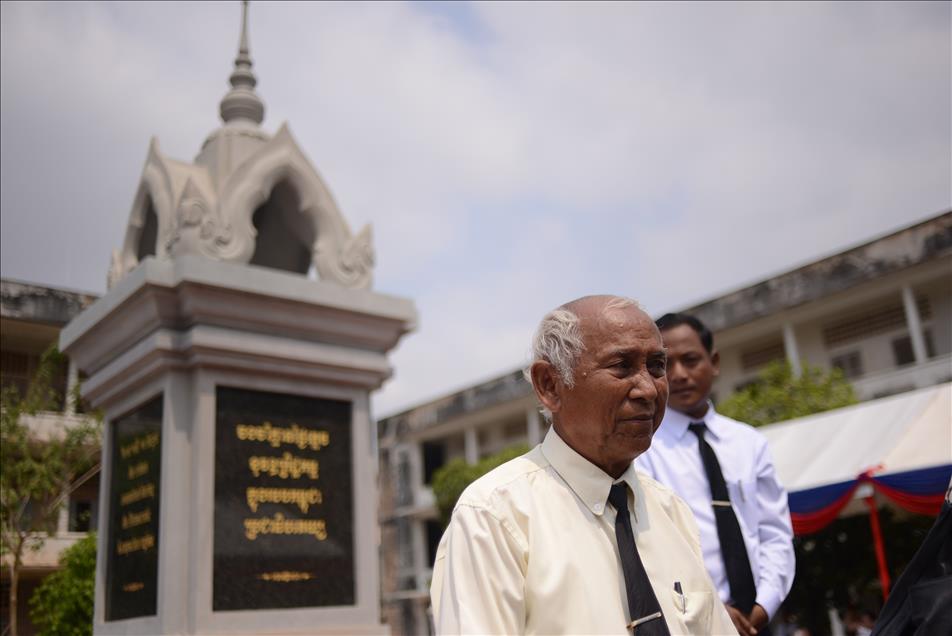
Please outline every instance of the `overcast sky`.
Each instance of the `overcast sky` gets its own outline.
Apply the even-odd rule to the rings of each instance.
[[[654,315],[693,304],[933,215],[952,205],[950,3],[487,3],[267,3],[250,5],[250,44],[270,133],[284,121],[324,177],[354,232],[371,222],[377,256],[374,289],[415,300],[421,325],[392,355],[396,375],[375,398],[376,415],[385,415],[517,367],[525,361],[532,329],[545,310],[588,292],[635,296]],[[2,276],[103,294],[110,252],[120,246],[151,135],[166,156],[191,161],[218,121],[218,106],[237,50],[240,3],[4,2],[0,19],[1,268]]]

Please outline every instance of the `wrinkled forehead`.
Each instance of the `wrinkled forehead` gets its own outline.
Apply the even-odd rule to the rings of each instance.
[[[596,307],[584,313],[579,312],[579,326],[583,340],[587,345],[636,338],[640,340],[650,340],[657,349],[662,349],[662,337],[653,320],[641,309],[633,305],[621,307]]]

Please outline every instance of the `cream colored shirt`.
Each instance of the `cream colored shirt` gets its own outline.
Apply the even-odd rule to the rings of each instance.
[[[431,586],[431,598],[437,634],[630,634],[626,590],[615,538],[615,510],[606,500],[614,479],[576,453],[551,429],[542,444],[528,453],[497,468],[470,485],[461,496],[437,552]],[[704,567],[696,525],[689,507],[668,489],[630,467],[619,480],[630,485],[629,506],[636,545],[672,634],[737,634]],[[684,597],[673,590],[678,581]]]

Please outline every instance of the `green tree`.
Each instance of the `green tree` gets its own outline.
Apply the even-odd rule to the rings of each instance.
[[[65,357],[52,345],[42,356],[36,375],[22,398],[15,387],[6,387],[0,395],[0,549],[10,573],[9,607],[10,611],[10,636],[17,636],[18,586],[24,555],[29,551],[38,551],[55,531],[60,510],[69,494],[99,468],[92,465],[99,451],[99,420],[92,417],[53,426],[52,430],[32,431],[24,418],[55,407],[61,399],[53,387],[53,381]]]
[[[504,463],[528,452],[528,445],[516,445],[484,459],[475,464],[468,464],[464,459],[456,459],[449,462],[434,473],[432,487],[444,529],[448,524],[453,510],[460,496],[467,486],[481,476]]]
[[[732,394],[717,406],[717,410],[722,414],[754,426],[759,426],[804,416],[855,404],[857,399],[852,386],[838,368],[828,372],[818,367],[805,365],[800,375],[794,374],[789,363],[776,361],[766,366],[755,382]]]
[[[40,636],[91,636],[93,620],[95,571],[96,563],[96,533],[91,533],[61,553],[60,559],[61,569],[46,577],[30,598],[30,615],[34,625],[38,628]]]

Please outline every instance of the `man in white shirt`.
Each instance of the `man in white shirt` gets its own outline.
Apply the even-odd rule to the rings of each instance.
[[[698,523],[705,564],[740,634],[752,634],[763,631],[790,589],[796,571],[787,494],[777,479],[765,437],[750,426],[718,414],[709,400],[712,384],[719,371],[719,356],[710,331],[695,317],[684,314],[666,314],[657,321],[668,354],[667,375],[670,391],[667,413],[649,451],[636,458],[635,467],[671,488],[689,504]]]
[[[687,505],[662,485],[635,472],[632,460],[647,449],[663,417],[668,392],[661,335],[649,317],[630,300],[612,296],[593,296],[575,300],[545,315],[535,335],[529,377],[552,425],[543,443],[522,457],[510,461],[474,482],[462,493],[437,552],[431,586],[431,600],[438,634],[636,634],[642,636],[677,634],[728,634],[736,632],[705,570],[695,524]]]

